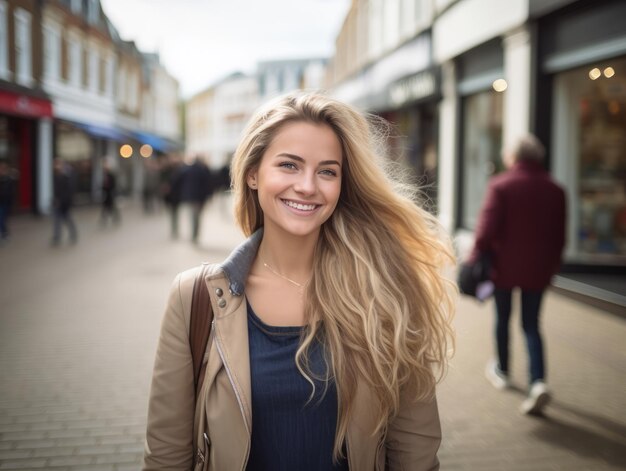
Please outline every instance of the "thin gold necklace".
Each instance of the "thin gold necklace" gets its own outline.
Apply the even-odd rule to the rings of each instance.
[[[302,283],[297,282],[287,277],[274,269],[261,258],[261,261],[264,267],[266,268],[275,275],[291,283],[296,286],[301,290],[299,291],[303,291],[306,286],[307,286],[311,279],[311,277],[308,278],[306,282]]]

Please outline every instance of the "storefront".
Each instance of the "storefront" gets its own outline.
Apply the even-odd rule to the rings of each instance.
[[[412,178],[421,189],[426,201],[426,206],[435,213],[437,209],[437,180],[438,168],[437,145],[438,102],[441,96],[440,87],[440,70],[432,64],[431,37],[429,32],[420,35],[391,52],[334,89],[333,95],[362,109],[379,115],[394,125],[387,143],[390,157],[406,167],[413,174]]]
[[[553,173],[567,189],[569,208],[567,261],[573,265],[626,267],[626,31],[623,20],[626,16],[626,3],[619,1],[586,2],[540,21],[541,81],[546,84],[539,97],[538,113],[547,113],[551,118],[550,122],[542,122],[539,130],[551,143]]]
[[[460,102],[460,114],[459,179],[460,187],[457,194],[458,224],[461,228],[474,230],[489,178],[503,169],[501,156],[503,129],[503,93],[506,88],[504,77],[504,71],[502,41],[498,38],[469,51],[457,58],[457,91]]]
[[[70,163],[76,173],[77,183],[75,200],[77,204],[86,204],[99,201],[100,197],[102,176],[102,168],[105,157],[113,158],[119,142],[123,142],[126,138],[122,133],[115,129],[109,127],[63,120],[56,120],[55,125],[55,157],[62,159]]]
[[[435,67],[398,80],[387,86],[387,93],[388,97],[382,110],[372,110],[394,125],[394,129],[388,141],[388,145],[391,156],[411,171],[413,180],[420,188],[426,207],[434,213],[437,213],[437,175],[438,171],[437,146],[437,124],[438,120],[437,107],[440,96],[439,83],[439,70]]]
[[[45,94],[17,86],[11,85],[11,89],[0,89],[0,159],[6,162],[18,176],[17,194],[15,199],[16,209],[21,210],[37,210],[37,185],[39,146],[40,120],[48,121],[52,115],[52,105]]]

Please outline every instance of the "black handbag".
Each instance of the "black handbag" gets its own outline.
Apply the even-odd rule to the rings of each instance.
[[[477,259],[472,263],[468,262],[464,262],[460,264],[457,281],[460,293],[482,300],[489,296],[483,291],[479,292],[479,287],[483,284],[490,281],[491,267],[491,258],[489,254],[485,253],[481,253]]]

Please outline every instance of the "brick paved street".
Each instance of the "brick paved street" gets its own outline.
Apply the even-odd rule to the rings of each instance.
[[[177,272],[205,260],[220,261],[242,237],[214,206],[206,213],[200,247],[191,246],[184,236],[178,241],[169,240],[165,213],[146,217],[133,207],[126,207],[121,228],[99,229],[95,210],[85,208],[76,212],[81,237],[78,246],[47,247],[51,222],[24,216],[12,222],[13,240],[0,248],[0,469],[95,470],[138,470],[142,449],[148,389],[159,324],[170,283]],[[483,376],[483,369],[491,351],[491,306],[461,300],[456,318],[457,350],[450,372],[438,391],[445,438],[440,455],[443,470],[626,470],[626,322],[553,293],[548,295],[544,309],[549,375],[555,398],[544,419],[520,416],[516,409],[523,398],[526,360],[516,318],[513,358],[515,389],[503,393],[492,389]],[[181,217],[181,228],[186,230],[188,219]]]

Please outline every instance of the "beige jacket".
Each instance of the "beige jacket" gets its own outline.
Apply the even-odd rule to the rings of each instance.
[[[245,471],[250,448],[252,420],[246,301],[243,294],[244,282],[262,236],[257,232],[236,250],[224,264],[211,266],[205,281],[211,295],[214,318],[211,334],[204,360],[208,363],[197,406],[194,397],[192,362],[189,342],[190,306],[194,280],[200,268],[191,269],[178,275],[173,284],[163,320],[156,358],[149,403],[148,420],[143,470],[180,470]],[[442,437],[436,402],[417,403],[404,398],[399,413],[389,424],[386,435],[372,433],[375,425],[371,410],[372,398],[370,390],[364,382],[358,387],[346,440],[349,466],[352,471],[414,470],[439,470],[437,451]],[[198,451],[194,460],[194,447]]]

